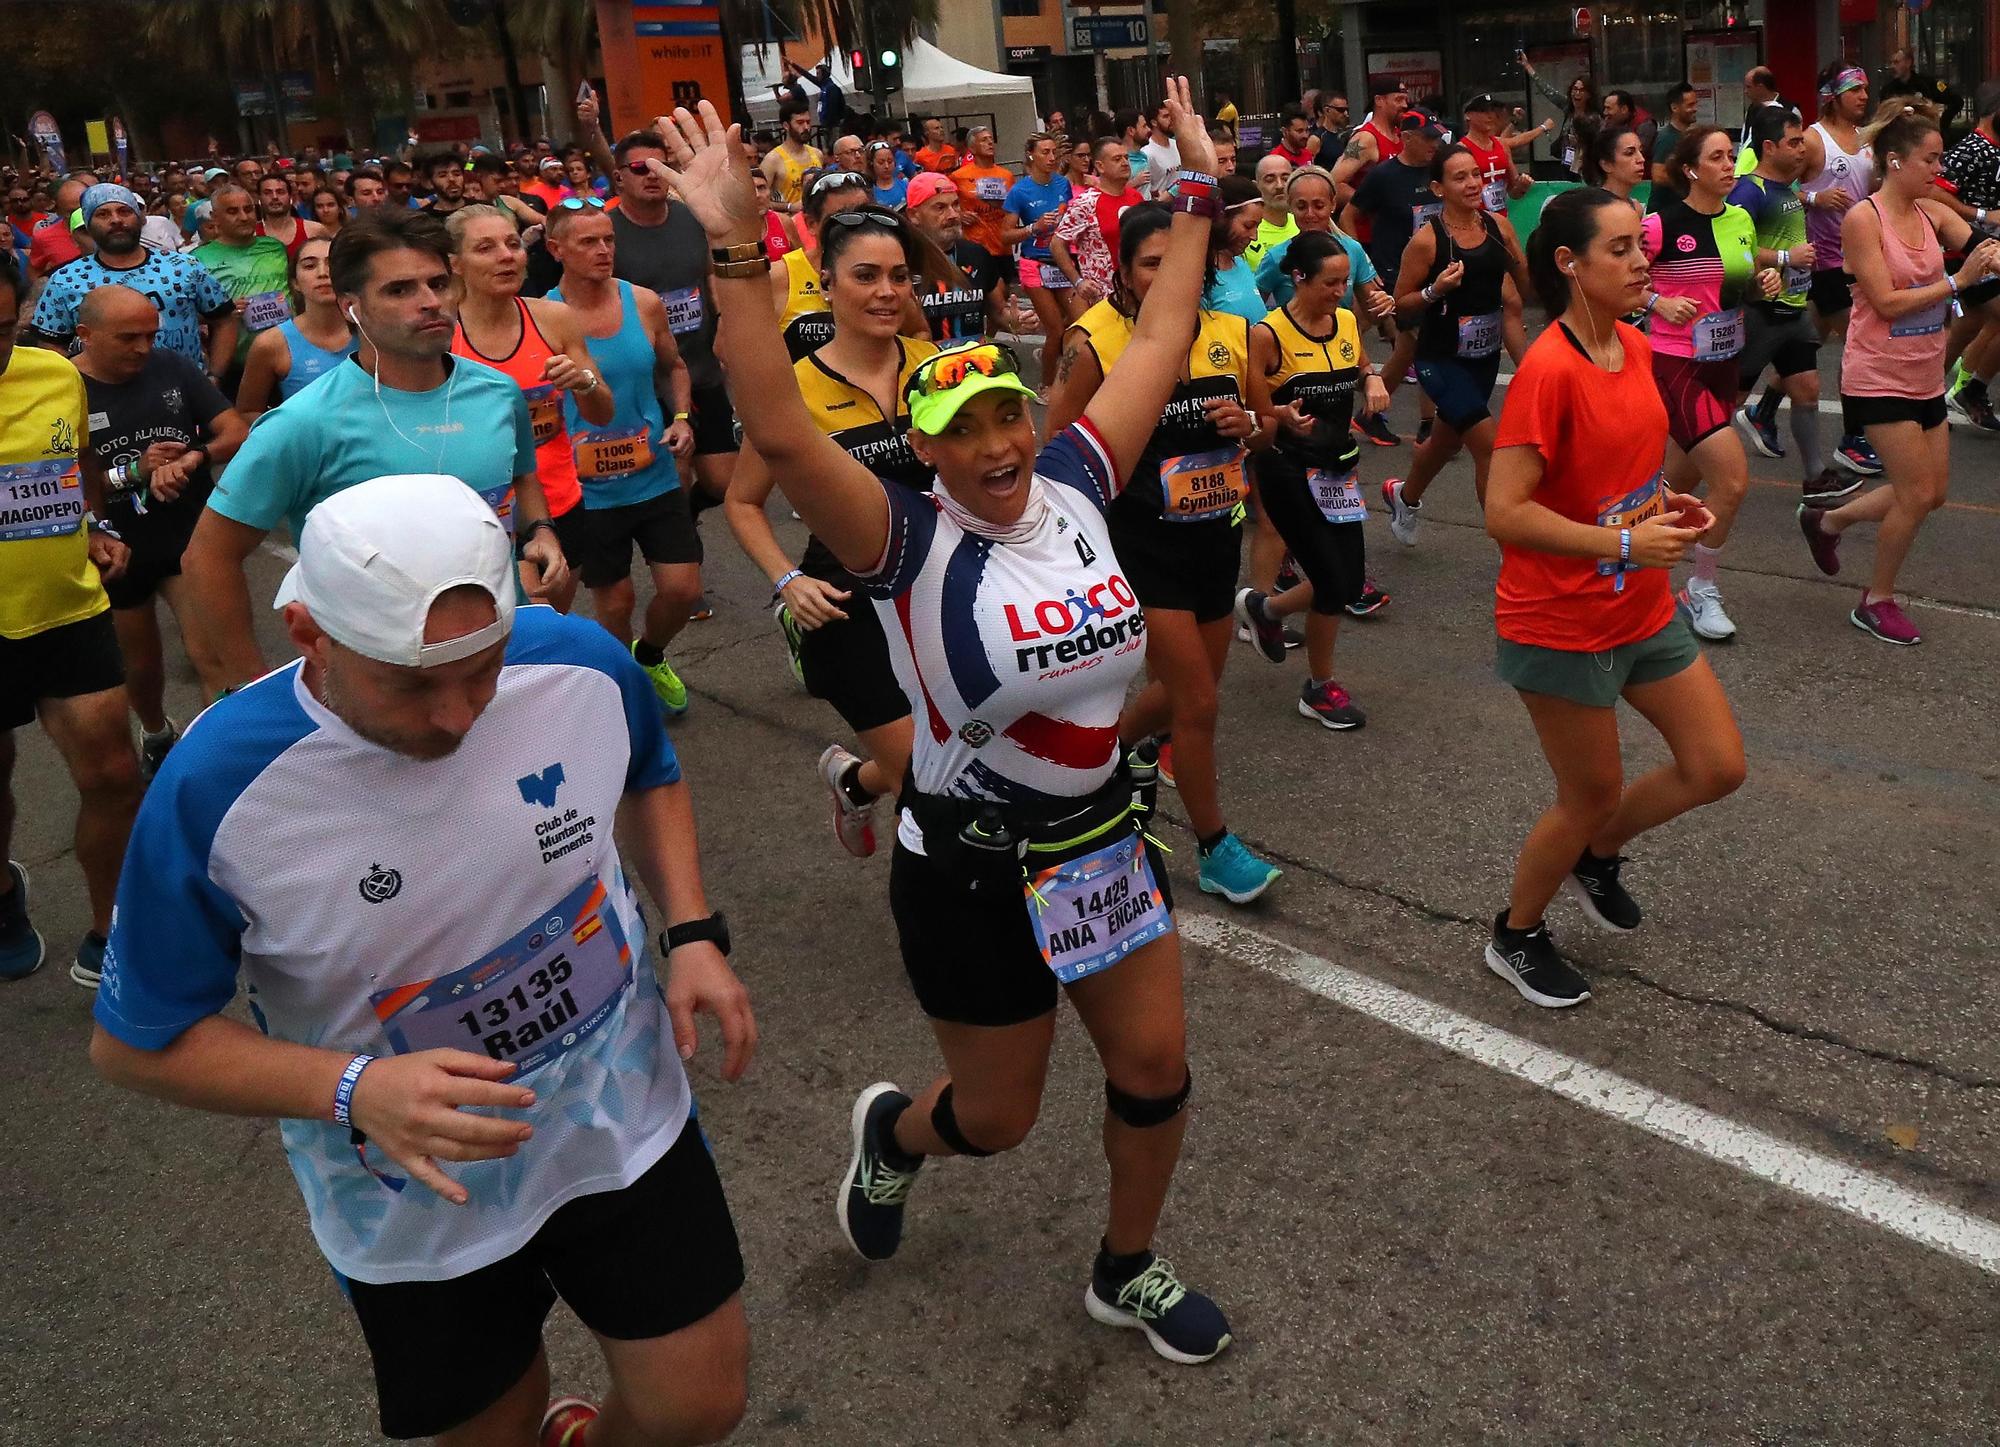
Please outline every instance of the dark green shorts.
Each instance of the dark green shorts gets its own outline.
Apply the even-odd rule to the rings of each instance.
[[[1678,613],[1664,627],[1648,637],[1600,653],[1574,652],[1498,639],[1496,668],[1501,680],[1520,690],[1560,697],[1585,706],[1611,708],[1628,685],[1652,683],[1674,676],[1689,667],[1700,657],[1698,643]]]

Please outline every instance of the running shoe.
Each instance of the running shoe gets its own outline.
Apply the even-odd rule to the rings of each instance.
[[[1797,510],[1796,517],[1815,564],[1822,573],[1831,576],[1837,575],[1840,568],[1838,552],[1840,535],[1825,531],[1821,524],[1825,513],[1824,508],[1802,503]]]
[[[539,1447],[584,1447],[586,1427],[600,1415],[596,1406],[578,1397],[566,1396],[551,1401],[541,1422],[538,1439]]]
[[[895,1150],[890,1134],[894,1118],[911,1105],[910,1098],[891,1082],[878,1082],[860,1093],[851,1112],[853,1156],[835,1207],[843,1235],[858,1253],[868,1260],[885,1260],[894,1255],[900,1243],[906,1199],[922,1165],[922,1157],[913,1158],[914,1164],[891,1164],[886,1154]]]
[[[1507,909],[1503,909],[1496,918],[1493,933],[1483,955],[1488,969],[1514,986],[1527,1001],[1545,1008],[1566,1008],[1592,998],[1587,979],[1559,956],[1545,922],[1524,931],[1506,927]]]
[[[1335,680],[1316,685],[1309,680],[1302,686],[1298,707],[1300,715],[1318,721],[1323,727],[1333,730],[1349,730],[1361,727],[1366,723],[1366,716],[1352,701],[1350,696]]]
[[[1893,598],[1869,603],[1865,593],[1863,600],[1850,615],[1850,620],[1858,627],[1883,641],[1902,646],[1921,644],[1922,636]]]
[[[1226,1318],[1212,1300],[1185,1287],[1168,1260],[1147,1251],[1145,1267],[1121,1282],[1109,1275],[1108,1256],[1100,1250],[1083,1303],[1092,1319],[1107,1326],[1141,1330],[1157,1355],[1179,1364],[1198,1364],[1211,1360],[1231,1344],[1232,1338]]]
[[[1635,930],[1642,923],[1642,910],[1622,886],[1619,876],[1624,857],[1598,858],[1586,848],[1562,885],[1591,922],[1601,929],[1620,933]]]
[[[0,898],[0,980],[19,980],[32,974],[43,965],[46,953],[44,940],[31,924],[28,914],[29,882],[27,871],[16,861],[8,860],[6,866],[13,879],[13,888],[8,895]]]
[[[803,687],[805,683],[801,650],[804,631],[798,624],[788,605],[781,602],[774,607],[773,616],[779,627],[786,646],[791,670],[797,682]]]
[[[1419,446],[1428,443],[1434,429],[1434,417],[1422,417],[1420,421],[1416,436],[1416,441]]]
[[[1786,453],[1780,442],[1774,414],[1768,417],[1761,415],[1754,406],[1746,403],[1735,410],[1734,421],[1745,442],[1765,458],[1782,459]]]
[[[1352,616],[1359,618],[1368,617],[1379,611],[1391,601],[1389,595],[1376,584],[1372,577],[1366,577],[1360,596],[1345,606],[1345,611]]]
[[[1198,874],[1199,888],[1204,892],[1220,895],[1233,904],[1243,905],[1252,902],[1280,877],[1282,871],[1255,855],[1232,832],[1225,834],[1221,842],[1201,859]]]
[[[1970,381],[1947,393],[1947,411],[1949,416],[1977,430],[1988,432],[2000,432],[2000,417],[1996,417],[1985,386],[1975,381]]]
[[[849,769],[859,767],[861,759],[839,745],[831,745],[823,752],[818,763],[819,774],[829,789],[833,804],[833,823],[836,836],[843,848],[857,858],[871,857],[877,845],[874,827],[874,801],[864,804],[854,803],[843,783]]]
[[[664,656],[657,665],[639,664],[650,680],[666,716],[674,717],[686,714],[689,704],[687,688]],[[638,643],[636,639],[631,646],[636,662]]]
[[[1880,476],[1883,470],[1883,466],[1875,450],[1863,437],[1842,437],[1836,455],[1840,463],[1861,476]]]
[[[1305,640],[1302,632],[1287,622],[1281,629],[1285,648],[1289,650],[1296,650],[1302,647]]]
[[[1237,593],[1234,606],[1239,625],[1238,636],[1243,639],[1248,632],[1248,638],[1265,658],[1272,663],[1283,663],[1286,653],[1281,622],[1270,617],[1265,608],[1268,596],[1254,589],[1244,588]]]
[[[1384,417],[1378,414],[1356,418],[1352,425],[1354,430],[1375,445],[1387,447],[1400,445],[1402,439],[1389,426]]]
[[[104,938],[93,933],[87,933],[79,944],[76,957],[69,970],[70,979],[80,987],[94,991],[98,988],[101,980],[107,943]]]
[[[1299,584],[1302,580],[1294,558],[1288,551],[1282,558],[1274,580],[1274,592],[1281,593]]]
[[[1177,788],[1174,770],[1171,739],[1162,737],[1158,743],[1157,769],[1160,781],[1170,787]]]
[[[1678,595],[1677,601],[1693,631],[1701,638],[1708,641],[1728,641],[1736,637],[1736,626],[1725,611],[1718,587],[1715,583],[1691,578]]]
[[[1802,484],[1802,499],[1808,507],[1823,507],[1830,506],[1848,497],[1863,485],[1858,475],[1827,467],[1815,478],[1805,480]]]
[[[1403,479],[1387,479],[1382,486],[1382,496],[1390,515],[1390,531],[1397,540],[1407,546],[1413,546],[1417,543],[1420,504],[1413,505],[1405,502],[1402,495]]]
[[[141,781],[149,783],[155,776],[168,753],[181,737],[181,730],[169,717],[165,731],[158,735],[142,732],[140,748]]]

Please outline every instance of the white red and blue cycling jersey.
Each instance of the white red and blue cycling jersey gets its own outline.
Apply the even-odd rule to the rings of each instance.
[[[130,839],[95,1014],[106,1031],[135,1048],[159,1050],[230,1003],[242,976],[257,1023],[271,1038],[370,1056],[448,1045],[515,1061],[537,1104],[508,1116],[533,1123],[534,1135],[513,1158],[446,1166],[470,1194],[466,1207],[450,1205],[372,1148],[358,1152],[349,1130],[321,1120],[283,1120],[283,1140],[322,1252],[342,1275],[369,1282],[442,1280],[512,1255],[565,1200],[630,1185],[676,1141],[690,1111],[688,1082],[674,1050],[637,903],[612,838],[620,798],[680,778],[649,681],[617,641],[595,624],[526,605],[518,609],[495,696],[455,753],[417,761],[359,737],[306,690],[298,663],[271,673],[202,715],[150,786]]]
[[[860,580],[877,604],[899,680],[915,706],[914,783],[919,792],[1029,805],[1089,795],[1108,779],[1118,758],[1117,722],[1127,687],[1141,669],[1145,648],[1143,614],[1114,554],[1102,514],[1119,488],[1107,448],[1086,419],[1053,437],[1037,457],[1029,504],[1018,524],[996,533],[981,526],[943,494],[889,487],[890,538],[880,565]]]

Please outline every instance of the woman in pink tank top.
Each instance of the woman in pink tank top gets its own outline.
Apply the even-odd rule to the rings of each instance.
[[[1945,275],[1942,244],[1957,248],[1969,244],[1971,227],[1937,199],[1933,186],[1944,153],[1938,126],[1927,118],[1908,114],[1887,124],[1874,139],[1874,153],[1882,185],[1877,195],[1847,211],[1841,230],[1846,264],[1857,280],[1842,364],[1842,400],[1847,432],[1865,434],[1884,462],[1884,483],[1836,509],[1799,508],[1799,520],[1816,565],[1829,576],[1839,571],[1838,545],[1845,530],[1856,523],[1875,523],[1878,528],[1872,579],[1850,616],[1854,624],[1885,642],[1911,646],[1922,638],[1894,598],[1898,572],[1925,517],[1945,502],[1949,459],[1944,370],[1948,327],[1958,291],[2000,270],[2000,241],[1981,241],[1955,276]]]
[[[522,390],[528,403],[536,445],[536,465],[558,539],[568,557],[578,556],[581,490],[562,404],[564,392],[575,395],[580,413],[595,426],[610,423],[615,401],[593,365],[582,325],[564,304],[543,299],[523,299],[518,294],[526,272],[526,255],[515,220],[494,206],[467,206],[446,222],[453,246],[453,268],[464,286],[451,353],[504,373]],[[574,585],[550,602],[567,613]]]

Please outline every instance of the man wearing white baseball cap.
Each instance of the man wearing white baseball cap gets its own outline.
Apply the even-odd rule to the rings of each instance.
[[[697,1010],[717,1014],[724,1042],[723,1079],[738,1079],[756,1044],[748,997],[726,962],[728,930],[703,897],[690,801],[649,680],[597,624],[515,602],[513,548],[493,510],[455,477],[377,477],[325,498],[309,515],[277,602],[301,658],[224,699],[195,722],[157,775],[134,830],[97,1001],[93,1061],[114,1082],[197,1109],[278,1118],[319,1246],[344,1283],[374,1362],[383,1432],[450,1443],[559,1443],[624,1444],[719,1441],[742,1415],[747,1357],[741,1258],[719,1180],[691,1111],[683,1060],[695,1052]],[[601,1409],[550,1394],[542,1322],[559,1296],[599,1338],[613,1385]],[[628,865],[665,916],[666,989],[660,988]],[[223,1016],[242,976],[260,1029]],[[621,861],[612,826],[623,805],[634,856]]]

